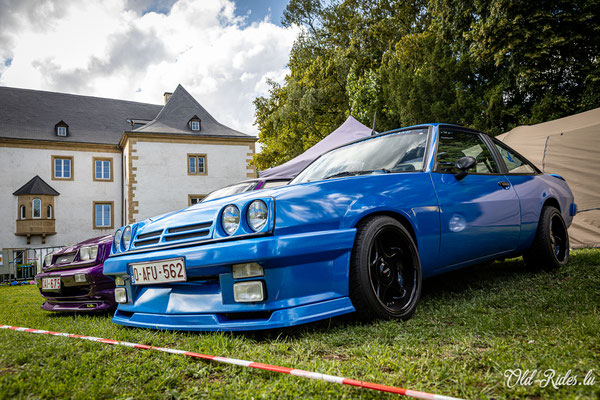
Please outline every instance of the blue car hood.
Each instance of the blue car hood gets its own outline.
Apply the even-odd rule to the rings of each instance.
[[[276,221],[273,234],[286,234],[337,229],[351,226],[364,212],[377,210],[386,211],[393,205],[395,209],[402,205],[410,207],[431,206],[436,205],[434,193],[428,194],[431,190],[431,183],[427,174],[422,172],[355,176],[247,192],[200,203],[178,211],[147,219],[138,223],[134,228],[134,243],[132,249],[136,248],[140,240],[152,241],[152,234],[158,232],[167,235],[171,232],[185,232],[191,236],[197,233],[199,237],[189,237],[184,240],[207,240],[220,237],[215,231],[221,210],[228,204],[244,204],[255,199],[274,199]]]

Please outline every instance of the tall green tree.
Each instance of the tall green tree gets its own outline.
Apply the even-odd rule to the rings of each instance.
[[[517,125],[541,122],[600,106],[600,0],[542,0],[532,3],[522,0],[335,0],[324,3],[318,0],[290,0],[281,22],[287,26],[298,25],[304,28],[291,50],[289,65],[290,72],[282,86],[272,82],[269,95],[255,99],[256,120],[263,149],[252,161],[260,170],[285,162],[303,152],[331,132],[350,115],[370,126],[373,115],[377,111],[377,130],[381,131],[407,125],[436,121],[462,124],[494,134],[506,131]]]

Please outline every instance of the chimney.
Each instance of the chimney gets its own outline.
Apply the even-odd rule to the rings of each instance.
[[[172,95],[172,92],[164,92],[164,101],[165,105],[166,105]]]

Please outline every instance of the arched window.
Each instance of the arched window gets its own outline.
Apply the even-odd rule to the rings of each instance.
[[[19,211],[20,219],[22,220],[26,219],[26,209],[25,205],[21,205]]]
[[[47,208],[47,217],[48,219],[52,219],[53,217],[53,212],[52,205],[48,205]]]
[[[41,199],[37,198],[34,198],[32,202],[32,217],[35,218],[41,218]]]

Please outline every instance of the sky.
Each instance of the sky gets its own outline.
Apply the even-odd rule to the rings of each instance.
[[[121,99],[162,105],[164,92],[171,92],[181,83],[219,122],[246,133],[256,135],[258,131],[254,124],[254,98],[268,94],[267,78],[283,83],[292,44],[300,31],[298,27],[285,28],[279,23],[287,0],[43,0],[0,0],[0,86],[6,86]]]

